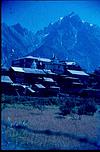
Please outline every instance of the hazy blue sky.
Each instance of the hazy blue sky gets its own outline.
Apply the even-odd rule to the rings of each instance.
[[[15,0],[9,1],[6,0],[2,1],[2,22],[4,22],[8,24],[8,25],[12,25],[18,23],[32,31],[35,32],[40,29],[47,26],[50,22],[54,22],[58,20],[59,18],[64,16],[73,11],[78,14],[81,18],[82,19],[91,23],[92,23],[96,24],[100,26],[100,9],[99,2],[91,1],[74,1],[76,0],[72,1],[13,1]]]

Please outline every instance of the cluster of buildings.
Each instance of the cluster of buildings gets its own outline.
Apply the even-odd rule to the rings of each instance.
[[[11,66],[8,70],[4,69],[2,69],[1,83],[2,87],[2,93],[6,94],[22,96],[56,96],[61,93],[66,94],[80,95],[87,96],[91,94],[92,94],[97,97],[100,97],[100,82],[95,82],[95,80],[96,80],[94,76],[87,73],[75,62],[71,61],[60,61],[54,56],[50,59],[37,57],[29,56],[21,58],[12,61],[12,65]]]

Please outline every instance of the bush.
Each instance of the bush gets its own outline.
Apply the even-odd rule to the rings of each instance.
[[[60,106],[60,109],[61,113],[59,114],[62,114],[64,116],[68,114],[70,114],[71,110],[71,108],[66,106],[67,107],[63,106]]]
[[[84,104],[80,106],[79,105],[78,112],[79,115],[86,114],[94,114],[95,113],[97,109],[95,104],[91,103],[86,103],[88,104]]]
[[[59,109],[60,109],[62,115],[65,115],[70,114],[71,110],[72,110],[73,104],[69,102],[66,102],[62,105],[61,105]]]
[[[62,103],[62,104],[59,109],[60,109],[62,115],[66,115],[72,113],[70,112],[75,113],[76,113],[80,115],[87,114],[85,115],[90,114],[88,115],[92,114],[93,115],[96,111],[97,109],[95,101],[91,98],[89,99],[81,99],[83,98],[77,99],[67,98],[67,100],[64,100]]]

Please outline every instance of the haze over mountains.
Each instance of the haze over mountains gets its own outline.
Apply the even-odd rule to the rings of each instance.
[[[49,27],[44,27],[44,29],[39,31],[35,34],[28,30],[24,28],[19,24],[18,24],[11,26],[7,26],[4,22],[2,25],[2,66],[4,66],[9,67],[11,63],[12,59],[16,59],[16,58],[24,56],[29,55],[44,57],[51,58],[54,53],[58,59],[62,60],[64,59],[73,60],[79,63],[81,67],[85,69],[89,72],[93,71],[94,70],[100,66],[100,27],[97,26],[81,20],[79,16],[72,12],[72,13],[64,17],[62,17],[57,21],[55,23],[51,23],[47,26]]]

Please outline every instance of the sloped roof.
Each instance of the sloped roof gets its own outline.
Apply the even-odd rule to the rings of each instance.
[[[83,83],[74,82],[71,84],[78,85],[83,85]]]
[[[57,73],[52,72],[51,70],[43,69],[43,71],[47,74],[51,74],[55,75]]]
[[[43,70],[39,69],[27,68],[16,67],[12,67],[10,68],[17,72],[29,73],[38,74],[46,74]]]
[[[35,86],[37,86],[39,88],[46,88],[41,84],[35,84]]]
[[[50,62],[51,62],[51,60],[47,58],[35,57],[31,56],[28,56],[24,58],[35,59],[39,61]]]
[[[30,56],[24,56],[26,57],[22,57],[14,60],[15,61],[25,59],[29,58],[27,59],[38,59],[36,57]]]
[[[23,57],[15,60],[27,59],[31,59],[41,61],[47,62],[51,62],[51,60],[47,58],[36,57],[30,56],[25,56],[27,57]]]
[[[76,65],[76,62],[65,62],[67,66],[68,65]]]
[[[34,90],[29,87],[27,89],[33,93],[36,92]]]
[[[12,83],[14,82],[10,79],[10,77],[9,76],[1,76],[1,82]]]
[[[18,67],[12,67],[10,68],[17,72],[26,72],[22,69],[24,68]]]
[[[77,75],[90,76],[88,74],[83,71],[71,70],[66,70],[72,74]]]
[[[55,89],[60,89],[60,87],[56,86],[50,86],[50,88]]]
[[[22,84],[17,83],[13,83],[12,86],[19,87],[27,88],[27,86]]]
[[[23,69],[25,72],[26,73],[39,74],[44,74],[46,73],[42,70],[38,69],[27,68],[23,68]]]
[[[15,83],[13,83],[12,86],[21,86],[21,84]]]
[[[44,77],[44,79],[43,77],[44,81],[50,82],[54,82],[55,81],[51,78]]]
[[[23,58],[35,59],[35,57],[31,56],[27,56]]]
[[[80,78],[70,77],[66,77],[68,76],[62,78],[66,79],[70,79],[77,80]]]
[[[96,91],[100,92],[100,89],[88,88],[81,90],[84,91]]]
[[[40,61],[47,62],[51,62],[51,60],[47,58],[37,58],[39,62]]]

